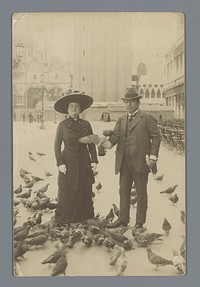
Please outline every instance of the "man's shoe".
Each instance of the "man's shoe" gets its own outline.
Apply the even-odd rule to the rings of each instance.
[[[125,223],[121,222],[119,219],[113,223],[107,225],[107,228],[114,228],[123,227],[127,226],[127,223]]]
[[[143,224],[141,223],[136,223],[134,227],[132,228],[135,229],[142,229],[143,228]]]

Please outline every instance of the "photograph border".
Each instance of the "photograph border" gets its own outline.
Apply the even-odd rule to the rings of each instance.
[[[200,157],[197,147],[200,147],[199,126],[198,120],[199,114],[200,98],[198,94],[198,77],[200,74],[200,66],[198,62],[199,57],[200,37],[200,31],[199,27],[200,19],[200,6],[197,0],[185,1],[175,0],[166,2],[158,0],[122,0],[109,0],[105,1],[91,0],[33,0],[29,1],[25,0],[0,0],[0,53],[1,57],[0,82],[1,91],[0,102],[0,157],[1,161],[0,170],[0,188],[1,192],[0,209],[0,279],[2,286],[8,287],[19,286],[36,286],[39,284],[45,287],[49,287],[57,285],[62,286],[80,286],[85,287],[96,286],[132,286],[136,287],[143,286],[153,287],[162,286],[178,286],[176,287],[196,286],[199,279],[199,260],[200,256],[198,243],[200,236],[198,217],[199,211],[200,193],[198,190],[199,167]],[[18,12],[181,12],[185,14],[186,63],[186,70],[185,74],[186,86],[185,85],[186,95],[190,95],[190,100],[186,99],[186,117],[185,121],[186,129],[186,171],[187,225],[187,274],[184,276],[174,277],[170,276],[164,277],[155,276],[110,277],[59,277],[55,278],[47,277],[14,277],[12,274],[12,217],[12,145],[12,118],[11,57],[11,35],[12,29],[11,18],[12,14]]]

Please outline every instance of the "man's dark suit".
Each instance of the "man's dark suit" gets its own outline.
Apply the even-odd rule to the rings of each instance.
[[[146,160],[146,155],[158,157],[160,142],[160,136],[156,121],[154,117],[139,110],[131,121],[129,121],[127,114],[119,118],[115,126],[113,135],[109,139],[109,140],[113,147],[117,143],[116,153],[115,170],[116,174],[120,173],[120,211],[119,220],[124,223],[129,223],[130,198],[131,189],[133,181],[135,182],[137,193],[137,207],[136,222],[142,224],[146,221],[147,199],[147,185],[149,169]]]

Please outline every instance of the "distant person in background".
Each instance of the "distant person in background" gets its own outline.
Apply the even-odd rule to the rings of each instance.
[[[26,116],[25,111],[22,116],[23,120],[23,122],[24,124],[26,120]]]
[[[65,96],[61,98],[55,103],[54,107],[56,111],[67,115],[64,120],[59,123],[57,129],[54,146],[56,160],[59,172],[58,179],[58,203],[55,215],[55,219],[58,225],[61,226],[71,223],[80,222],[94,217],[94,210],[92,198],[92,185],[94,182],[94,178],[93,171],[95,171],[98,163],[97,157],[96,148],[94,143],[86,144],[78,143],[80,138],[93,134],[91,126],[89,122],[80,118],[79,114],[89,107],[93,103],[93,99],[89,96],[77,92]],[[64,144],[64,149],[61,151],[61,145]]]
[[[16,121],[16,112],[14,112],[13,117],[14,121]]]
[[[30,123],[34,122],[33,121],[33,117],[32,112],[29,112],[28,116],[29,122]]]
[[[118,119],[114,129],[114,133],[107,139],[102,139],[100,144],[105,148],[111,149],[110,148],[117,144],[116,153],[115,170],[116,174],[120,173],[120,187],[119,191],[120,199],[120,211],[118,220],[107,227],[114,228],[122,226],[127,226],[129,220],[131,189],[134,181],[136,187],[137,199],[137,205],[135,229],[142,228],[144,223],[146,222],[147,202],[147,185],[149,172],[157,173],[156,165],[160,144],[160,136],[156,119],[152,116],[140,110],[140,99],[141,97],[138,93],[136,87],[131,87],[126,90],[125,95],[122,99],[126,105],[127,113]]]

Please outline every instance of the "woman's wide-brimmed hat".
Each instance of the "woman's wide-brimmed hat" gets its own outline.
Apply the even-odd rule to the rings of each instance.
[[[139,95],[138,92],[138,91],[136,87],[129,87],[131,88],[127,88],[125,92],[125,96],[122,98],[120,99],[125,100],[133,100],[142,98],[143,97]]]
[[[68,107],[69,103],[73,102],[77,102],[79,103],[81,108],[81,112],[86,109],[90,107],[91,106],[93,102],[93,98],[83,93],[76,91],[78,92],[73,92],[69,94],[67,94],[58,100],[56,102],[54,105],[54,109],[58,112],[66,114],[68,114]]]

